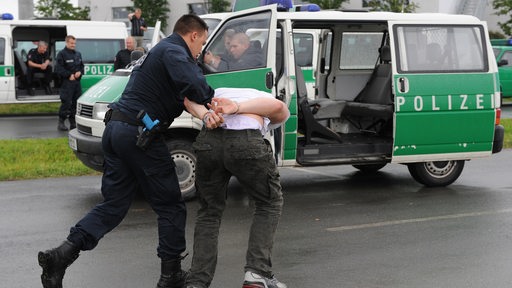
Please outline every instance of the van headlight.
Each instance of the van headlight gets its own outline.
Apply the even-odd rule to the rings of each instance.
[[[92,119],[94,119],[103,120],[105,116],[107,110],[109,109],[108,106],[111,103],[96,102],[93,107]]]

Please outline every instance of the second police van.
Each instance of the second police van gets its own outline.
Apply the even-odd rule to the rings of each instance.
[[[50,84],[53,91],[52,95],[47,95],[43,86],[38,84],[38,75],[34,76],[35,92],[33,96],[28,92],[27,75],[27,54],[33,48],[37,48],[38,41],[45,41],[48,45],[48,51],[53,69],[55,72],[56,57],[59,51],[65,48],[65,37],[70,34],[77,38],[76,50],[81,52],[84,65],[84,74],[81,80],[82,92],[86,90],[108,75],[115,71],[113,65],[115,54],[125,47],[125,40],[127,33],[125,24],[120,22],[79,21],[60,20],[1,20],[0,25],[0,103],[21,103],[54,102],[60,101],[59,96],[60,80],[54,71]]]
[[[212,33],[203,50],[223,54],[224,43],[223,36],[226,31],[233,30],[251,35],[257,32],[258,37],[252,38],[252,45],[258,47],[266,60],[264,65],[235,71],[216,71],[199,60],[211,87],[248,87],[269,92],[288,105],[292,117],[282,126],[266,135],[273,145],[278,166],[307,166],[347,164],[366,172],[377,171],[389,163],[406,164],[413,178],[425,186],[444,186],[453,183],[462,172],[465,161],[480,157],[487,157],[502,150],[504,130],[500,122],[500,95],[498,71],[485,23],[472,16],[437,14],[403,14],[384,12],[351,12],[331,11],[309,12],[278,12],[275,4],[229,14]],[[69,145],[84,164],[97,170],[102,170],[101,138],[104,127],[102,120],[108,104],[118,100],[128,80],[131,70],[119,70],[92,88],[79,99],[76,119],[78,128],[69,132]],[[165,136],[174,160],[184,198],[194,196],[195,156],[191,145],[202,126],[202,122],[185,112],[171,124]],[[313,89],[306,89],[304,73],[299,64],[308,40],[316,53],[310,57],[314,84]],[[304,44],[296,35],[305,31],[314,32]]]

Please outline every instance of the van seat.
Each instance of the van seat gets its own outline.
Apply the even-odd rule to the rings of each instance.
[[[376,65],[375,69],[366,85],[363,89],[353,101],[347,101],[346,105],[343,111],[343,116],[351,116],[373,118],[374,122],[368,127],[362,127],[358,125],[360,129],[365,129],[376,126],[378,123],[382,123],[392,118],[394,109],[392,96],[391,83],[392,79],[391,58],[391,54],[389,46],[385,45],[379,49],[380,57],[380,63]]]

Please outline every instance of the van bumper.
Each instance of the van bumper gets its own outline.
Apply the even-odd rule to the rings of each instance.
[[[504,137],[504,126],[500,125],[496,125],[495,127],[494,136],[493,146],[492,153],[497,153],[501,151],[503,147]]]
[[[73,129],[69,132],[68,137],[69,145],[77,157],[82,163],[88,167],[101,172],[103,171],[103,161],[104,161],[102,148],[101,137],[98,137],[82,134],[76,129]]]

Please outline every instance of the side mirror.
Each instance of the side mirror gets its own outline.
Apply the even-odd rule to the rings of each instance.
[[[507,59],[501,59],[500,61],[499,59],[498,66],[498,67],[505,66],[507,66],[509,63]]]

